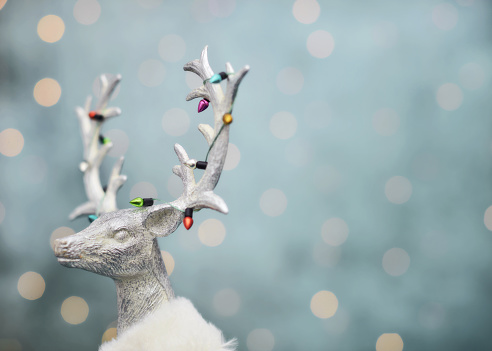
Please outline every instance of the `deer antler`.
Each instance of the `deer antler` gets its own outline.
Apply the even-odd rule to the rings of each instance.
[[[190,159],[182,146],[176,143],[174,148],[181,165],[173,166],[173,172],[182,179],[184,186],[183,194],[178,199],[170,204],[174,207],[183,210],[187,208],[198,210],[202,208],[210,208],[223,213],[227,213],[228,209],[224,200],[212,192],[220,177],[226,157],[228,146],[230,124],[223,121],[223,115],[232,113],[232,108],[239,84],[249,70],[249,66],[245,66],[239,72],[235,73],[230,63],[226,63],[227,87],[225,95],[220,85],[211,83],[210,78],[215,75],[209,64],[207,54],[207,46],[202,51],[201,58],[185,64],[184,70],[194,72],[204,81],[203,85],[188,94],[187,101],[197,98],[202,98],[210,101],[214,112],[214,128],[206,124],[200,124],[198,128],[205,138],[209,146],[206,169],[199,182],[195,182],[194,170],[198,161]]]
[[[90,110],[91,107],[92,97],[88,96],[84,108],[80,107],[75,108],[79,120],[84,150],[84,161],[80,163],[79,169],[84,173],[84,185],[88,201],[78,206],[68,217],[72,220],[82,215],[97,214],[97,215],[117,210],[116,201],[116,193],[126,180],[127,176],[119,174],[123,165],[124,157],[117,160],[110,175],[107,187],[103,188],[100,181],[99,168],[103,160],[113,145],[109,139],[100,137],[100,133],[103,122],[109,118],[117,116],[121,114],[121,110],[116,107],[107,107],[108,102],[116,87],[121,79],[121,74],[114,77],[104,74],[99,77],[101,85],[101,95],[96,104],[96,110]],[[104,144],[99,145],[100,141]]]

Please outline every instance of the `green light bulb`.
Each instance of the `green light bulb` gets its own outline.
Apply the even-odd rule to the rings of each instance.
[[[131,204],[136,207],[142,207],[144,203],[144,200],[140,197],[138,197],[130,201],[130,205]]]

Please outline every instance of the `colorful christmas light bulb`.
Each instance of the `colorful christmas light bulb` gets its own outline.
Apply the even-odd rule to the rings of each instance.
[[[199,102],[198,107],[198,113],[203,112],[205,110],[209,107],[209,100],[205,99],[203,99]]]
[[[223,115],[223,123],[226,125],[230,125],[228,124],[232,123],[233,119],[231,114],[229,113],[227,113]]]
[[[185,216],[183,220],[183,223],[186,229],[189,230],[193,224],[193,220],[192,217],[193,213],[193,209],[191,208],[186,208],[185,212]]]

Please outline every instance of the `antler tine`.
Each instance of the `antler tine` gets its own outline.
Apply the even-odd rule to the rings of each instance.
[[[84,108],[77,106],[76,111],[80,126],[82,136],[84,151],[84,160],[81,164],[80,168],[84,175],[84,185],[88,201],[78,207],[70,214],[69,218],[72,219],[82,215],[111,212],[117,210],[116,201],[116,193],[126,180],[126,176],[120,174],[124,159],[122,157],[115,163],[106,190],[102,187],[99,174],[99,168],[108,152],[113,147],[112,143],[105,140],[103,144],[99,146],[100,133],[103,122],[108,118],[117,116],[121,113],[120,109],[116,107],[106,108],[108,102],[116,87],[121,80],[121,75],[117,75],[113,78],[108,79],[108,75],[103,74],[99,77],[101,84],[101,95],[96,104],[97,112],[101,119],[92,118],[90,109],[91,109],[92,96],[87,97]]]
[[[228,146],[230,122],[224,124],[223,115],[232,111],[232,107],[240,82],[249,69],[248,65],[235,74],[231,65],[227,62],[226,67],[228,78],[227,90],[225,96],[220,85],[210,83],[210,79],[214,74],[209,65],[207,52],[209,47],[205,46],[199,59],[188,62],[183,69],[197,74],[203,81],[203,85],[189,93],[186,99],[188,101],[200,97],[210,101],[214,114],[214,128],[206,124],[201,124],[197,127],[209,143],[209,150],[206,161],[208,162],[204,173],[199,182],[195,182],[193,171],[196,165],[196,160],[190,159],[181,146],[176,145],[175,149],[181,164],[173,168],[173,172],[182,179],[184,186],[184,191],[180,198],[173,202],[173,206],[182,209],[190,207],[197,209],[208,207],[224,213],[228,212],[227,206],[223,199],[212,192],[220,177],[226,157]]]

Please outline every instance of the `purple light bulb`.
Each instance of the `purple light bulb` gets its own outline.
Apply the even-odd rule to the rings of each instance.
[[[198,107],[198,113],[202,112],[207,109],[209,105],[209,101],[205,99],[203,99],[199,102]]]

